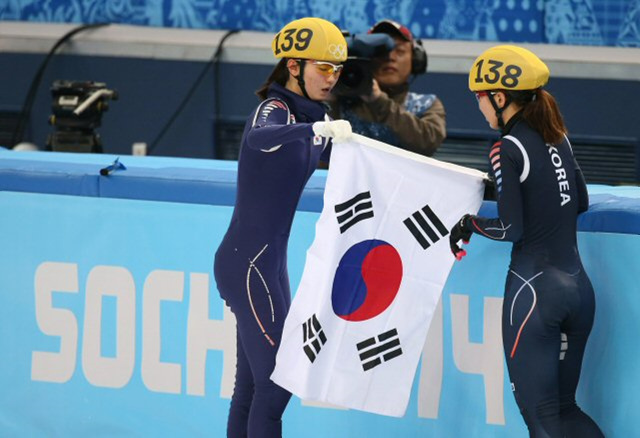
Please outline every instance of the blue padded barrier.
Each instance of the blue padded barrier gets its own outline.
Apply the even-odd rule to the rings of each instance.
[[[119,157],[126,168],[102,177],[98,171],[114,162],[116,156],[0,151],[0,352],[8,359],[0,362],[0,436],[224,436],[235,359],[234,320],[218,296],[211,270],[213,255],[229,222],[235,191],[236,162],[150,157]],[[294,396],[284,416],[284,438],[415,436],[493,438],[526,437],[526,430],[512,396],[503,359],[499,322],[509,245],[476,237],[468,247],[469,255],[454,265],[428,336],[406,415],[400,419],[305,403]],[[595,324],[586,352],[577,400],[611,438],[633,436],[637,432],[636,413],[640,411],[640,352],[634,347],[640,328],[640,304],[637,274],[640,270],[640,190],[636,187],[590,186],[591,210],[580,218],[579,248],[597,295]],[[291,231],[288,268],[293,292],[297,287],[319,215],[326,171],[317,171],[306,188]],[[495,213],[495,202],[484,202],[481,213]]]

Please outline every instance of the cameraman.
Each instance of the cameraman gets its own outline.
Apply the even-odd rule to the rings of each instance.
[[[420,94],[409,91],[409,76],[426,73],[427,55],[419,40],[415,40],[408,28],[390,20],[381,20],[369,30],[370,34],[380,33],[388,35],[394,39],[395,45],[386,58],[377,58],[374,65],[373,80],[370,94],[351,98],[339,95],[331,104],[333,118],[349,120],[354,132],[397,146],[403,149],[427,156],[432,156],[446,136],[446,117],[443,103],[433,94]]]

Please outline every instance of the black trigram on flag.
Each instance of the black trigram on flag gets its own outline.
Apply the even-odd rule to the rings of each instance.
[[[366,192],[362,192],[351,199],[335,206],[335,211],[341,234],[360,221],[374,217],[373,206],[371,200],[371,195],[369,191]]]
[[[449,233],[447,229],[436,215],[431,209],[429,205],[425,205],[422,209],[415,212],[403,222],[422,247],[423,249],[427,249],[432,243],[436,243],[440,238],[445,236]]]
[[[392,329],[377,336],[365,340],[357,344],[357,347],[364,372],[379,365],[384,361],[388,361],[402,354],[397,329]]]
[[[302,327],[303,331],[303,349],[309,360],[313,363],[322,347],[327,341],[327,339],[315,314],[305,322]]]

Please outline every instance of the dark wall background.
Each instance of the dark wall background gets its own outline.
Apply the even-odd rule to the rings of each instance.
[[[200,62],[66,55],[56,55],[49,64],[35,100],[26,139],[43,148],[48,134],[54,129],[47,123],[51,110],[50,86],[55,79],[100,81],[119,92],[119,100],[110,102],[110,109],[103,114],[102,125],[98,130],[103,140],[105,153],[130,154],[133,142],[144,142],[151,145],[207,64]],[[238,144],[238,131],[258,101],[253,93],[270,72],[272,66],[264,65],[220,63],[217,89],[213,67],[209,69],[190,100],[161,141],[150,151],[150,155],[208,158],[227,158],[233,155],[224,151]],[[547,89],[554,94],[562,109],[573,141],[608,145],[614,152],[620,144],[637,146],[640,136],[640,81],[558,78],[552,78]],[[477,108],[474,96],[467,89],[467,76],[462,74],[428,73],[417,78],[412,85],[413,90],[436,93],[446,105],[449,135],[454,139],[461,134],[489,138],[493,135]],[[0,65],[11,67],[0,69],[0,111],[16,113],[20,110],[33,76],[44,57],[40,54],[0,53]],[[216,117],[220,122],[220,137],[216,148]],[[220,107],[216,113],[215,94],[219,93]]]

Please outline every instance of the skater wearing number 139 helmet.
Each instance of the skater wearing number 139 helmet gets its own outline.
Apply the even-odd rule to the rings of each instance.
[[[549,79],[549,69],[534,53],[511,44],[489,48],[476,59],[469,73],[469,87],[476,95],[480,111],[492,128],[501,130],[501,138],[490,149],[489,160],[490,173],[496,183],[498,218],[464,215],[451,230],[450,241],[453,253],[459,261],[467,252],[458,245],[460,240],[467,242],[474,233],[490,239],[513,243],[502,308],[502,330],[505,355],[514,395],[531,437],[603,437],[602,432],[594,421],[577,406],[575,398],[585,348],[593,323],[595,308],[594,292],[578,253],[576,233],[577,216],[588,209],[589,202],[585,181],[571,149],[563,120],[555,100],[543,87]]]
[[[317,18],[302,18],[286,25],[273,38],[272,49],[279,62],[266,82],[256,93],[262,101],[246,122],[238,162],[237,196],[229,227],[215,255],[214,272],[219,293],[234,314],[237,322],[237,359],[235,385],[228,418],[227,433],[229,437],[272,438],[282,436],[281,418],[291,394],[270,381],[285,319],[291,301],[287,265],[287,244],[294,215],[305,184],[317,166],[321,155],[327,155],[333,142],[347,139],[351,134],[351,125],[343,120],[329,120],[321,101],[326,100],[337,81],[347,54],[346,42],[340,30],[330,22]]]

